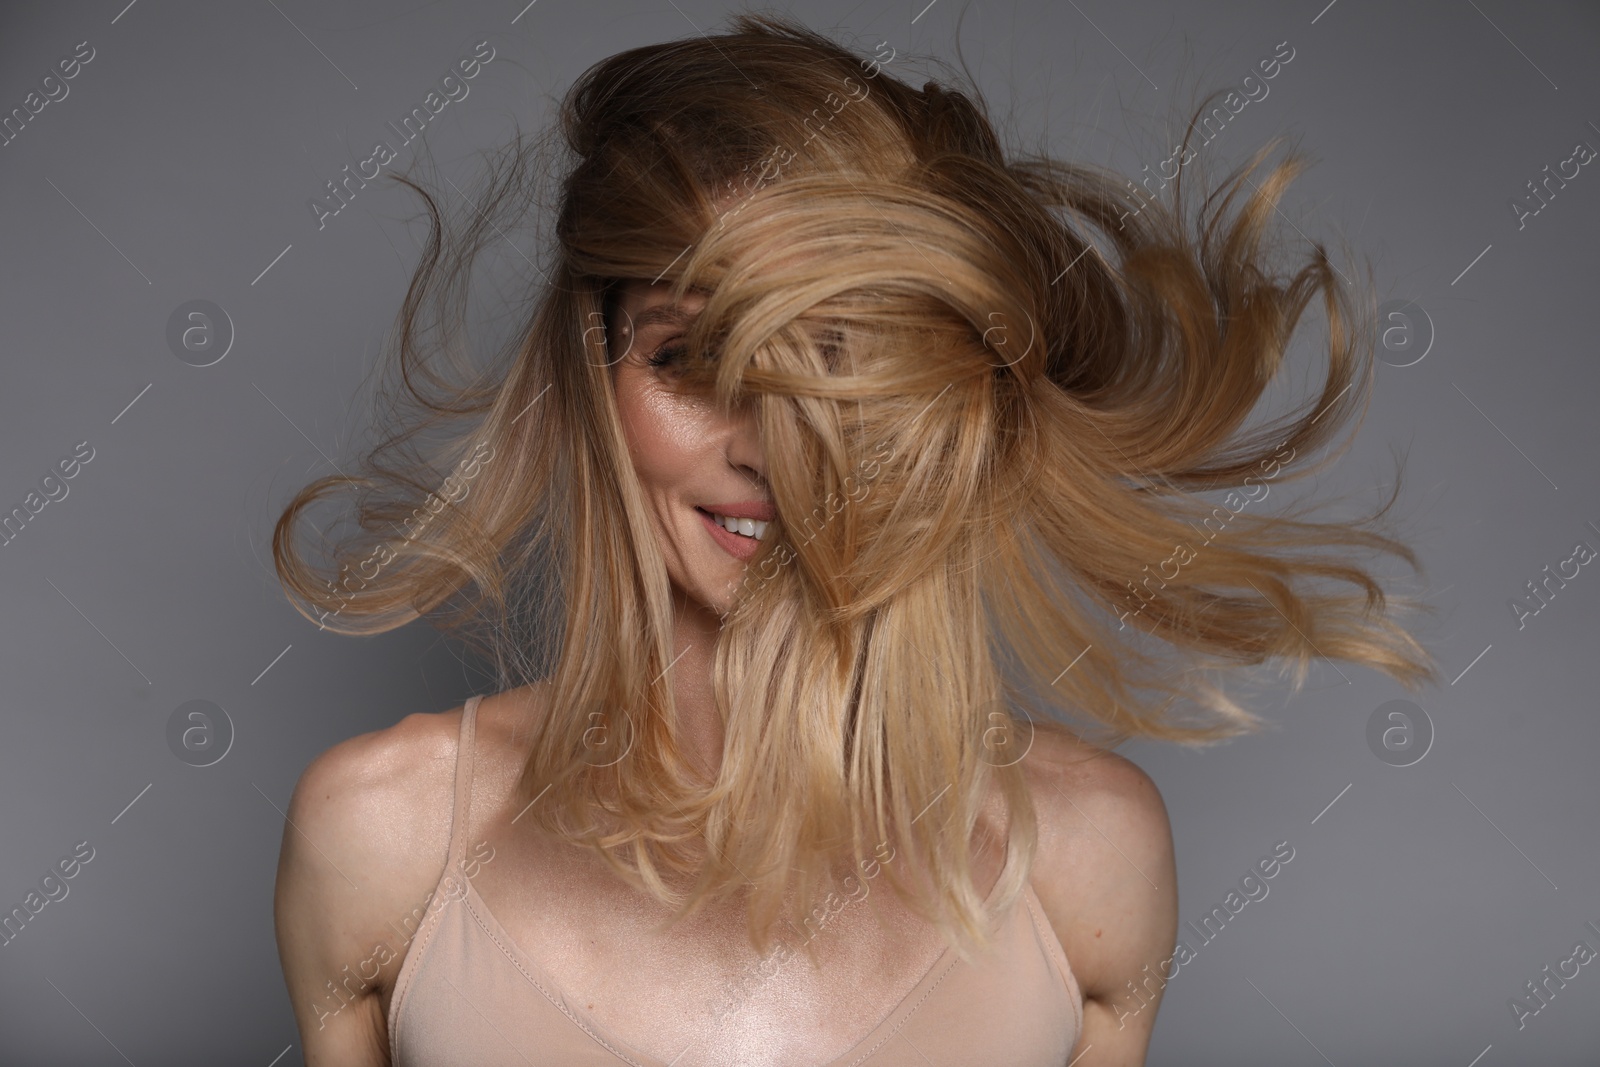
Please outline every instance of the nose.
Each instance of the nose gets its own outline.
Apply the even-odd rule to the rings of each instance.
[[[726,419],[725,454],[730,465],[749,480],[762,497],[767,496],[765,458],[761,442],[755,402],[754,398],[745,398]]]

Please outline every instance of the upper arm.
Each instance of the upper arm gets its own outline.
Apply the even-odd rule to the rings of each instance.
[[[303,772],[291,798],[281,847],[274,898],[274,918],[280,958],[307,1065],[388,1065],[388,1035],[379,993],[392,982],[404,951],[388,923],[401,921],[432,888],[444,863],[446,845],[436,819],[443,737],[427,722],[441,717],[413,715],[394,727],[342,741],[317,757]]]
[[[1176,870],[1169,817],[1157,786],[1141,768],[1115,753],[1076,742],[1051,746],[1035,768],[1034,798],[1040,821],[1040,846],[1033,877],[1035,891],[1064,947],[1084,997],[1084,1026],[1074,1051],[1076,1067],[1139,1067],[1143,1064],[1171,962],[1178,927]]]

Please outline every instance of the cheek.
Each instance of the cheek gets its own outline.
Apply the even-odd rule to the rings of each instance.
[[[635,469],[645,489],[666,489],[698,468],[707,437],[704,416],[696,402],[637,382],[638,375],[625,374],[619,382],[618,408]]]

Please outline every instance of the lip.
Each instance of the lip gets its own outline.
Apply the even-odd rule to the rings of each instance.
[[[769,502],[756,500],[752,501],[702,505],[703,510],[729,517],[770,522],[775,519],[775,506]]]
[[[747,561],[754,556],[760,547],[760,540],[753,538],[748,538],[732,533],[712,520],[706,511],[696,508],[696,513],[710,534],[717,543],[733,556],[741,560]]]

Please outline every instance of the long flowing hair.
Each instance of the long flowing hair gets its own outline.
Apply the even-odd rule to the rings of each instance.
[[[505,145],[452,227],[420,183],[431,227],[395,332],[399,381],[361,474],[325,476],[301,490],[279,518],[272,546],[281,582],[305,617],[347,634],[376,634],[429,614],[491,659],[502,687],[545,681],[552,698],[529,738],[517,795],[543,829],[596,850],[622,875],[685,915],[701,903],[747,889],[750,941],[765,952],[780,917],[804,921],[839,863],[888,881],[966,955],[992,936],[971,845],[987,797],[1005,800],[1011,856],[996,908],[1021,893],[1038,839],[1021,756],[1032,723],[1053,720],[1106,747],[1134,737],[1204,745],[1263,725],[1212,674],[1274,660],[1301,686],[1314,658],[1371,666],[1412,689],[1438,677],[1429,653],[1391,617],[1410,600],[1386,593],[1362,553],[1419,563],[1380,523],[1400,489],[1365,518],[1316,521],[1307,508],[1262,505],[1268,494],[1326,468],[1363,413],[1371,390],[1375,302],[1299,232],[1284,235],[1277,205],[1304,163],[1297,151],[1271,165],[1272,141],[1190,207],[1182,171],[1167,196],[1152,196],[1112,170],[1003,148],[976,89],[900,81],[883,49],[868,58],[784,18],[742,14],[727,32],[630,49],[591,66],[563,99],[558,130]],[[714,781],[696,772],[674,726],[671,588],[610,389],[615,294],[625,279],[661,279],[709,297],[690,331],[682,387],[714,396],[723,411],[754,403],[776,517],[718,633],[713,685],[726,743]],[[506,343],[481,367],[465,328],[470,265],[492,245],[528,295]],[[1326,375],[1296,410],[1247,426],[1313,300],[1326,320]],[[295,543],[313,504],[353,489],[354,528],[322,536],[323,568]],[[550,199],[555,233],[516,225]]]

